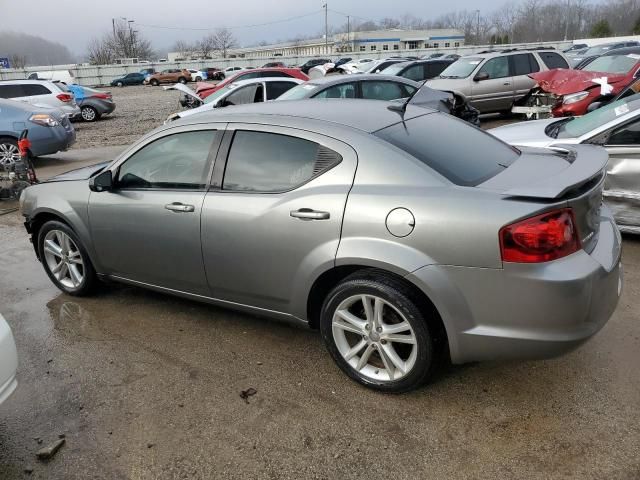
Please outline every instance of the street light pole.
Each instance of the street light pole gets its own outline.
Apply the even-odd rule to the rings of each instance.
[[[328,5],[326,2],[323,7],[325,10],[325,54],[329,55],[328,46]]]
[[[477,22],[476,41],[477,45],[480,45],[480,9],[476,10],[477,16]]]

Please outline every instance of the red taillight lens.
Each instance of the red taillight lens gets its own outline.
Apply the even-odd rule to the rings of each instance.
[[[567,208],[535,216],[504,227],[500,231],[500,242],[502,258],[504,262],[529,263],[546,262],[567,256],[581,249],[581,245],[572,209]]]
[[[61,101],[67,103],[65,102],[70,102],[74,99],[73,95],[65,93],[62,93],[55,96]]]
[[[92,95],[92,97],[97,98],[111,100],[112,98],[113,97],[109,94],[103,93],[100,93]]]

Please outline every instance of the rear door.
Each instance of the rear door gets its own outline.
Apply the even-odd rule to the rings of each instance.
[[[530,53],[510,55],[511,71],[513,76],[514,96],[514,100],[518,100],[524,96],[535,86],[536,82],[527,75],[532,73],[539,72],[541,69],[536,58]]]
[[[513,102],[514,92],[513,78],[511,74],[508,56],[501,56],[488,59],[480,68],[475,76],[485,73],[490,77],[482,81],[472,80],[471,94],[470,99],[472,105],[483,113],[493,112],[510,111]]]
[[[229,124],[215,165],[213,185],[205,197],[202,213],[202,245],[207,278],[214,298],[280,312],[290,312],[290,304],[298,288],[324,268],[333,265],[338,246],[344,208],[355,174],[357,163],[355,151],[349,146],[332,138],[298,129],[250,124]]]

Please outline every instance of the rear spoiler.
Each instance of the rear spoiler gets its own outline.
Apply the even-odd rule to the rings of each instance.
[[[505,185],[504,195],[508,196],[547,199],[559,199],[572,190],[578,189],[593,181],[599,181],[604,175],[608,160],[608,154],[604,148],[592,145],[557,145],[548,149],[542,149],[526,147],[519,147],[522,153],[521,157],[501,174],[485,183],[483,187],[494,189],[500,189],[501,184]],[[567,164],[566,168],[556,172],[552,175],[540,177],[540,169],[545,167],[550,155],[560,156]],[[521,181],[528,178],[534,179],[528,182]]]

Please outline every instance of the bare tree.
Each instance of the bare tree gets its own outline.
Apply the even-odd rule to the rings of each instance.
[[[200,57],[204,59],[211,58],[212,53],[216,50],[216,39],[214,35],[210,34],[204,37],[197,42],[195,46],[195,50]]]
[[[109,44],[105,39],[93,38],[89,43],[87,50],[88,57],[90,64],[99,65],[110,64],[114,62],[114,53]]]
[[[25,68],[27,63],[27,59],[25,55],[13,54],[9,56],[9,61],[11,68],[16,69],[23,69]]]
[[[194,53],[195,47],[191,44],[183,40],[177,40],[174,44],[172,48],[174,52],[178,53],[179,58],[183,59],[187,59]]]
[[[387,17],[382,19],[379,23],[380,27],[383,29],[392,29],[399,28],[401,24],[400,25],[400,21],[394,18]]]
[[[147,59],[153,57],[153,52],[150,42],[132,28],[131,23],[121,20],[117,20],[113,26],[113,31],[106,33],[102,38],[95,38],[90,41],[87,48],[87,55],[91,63],[98,64],[105,64],[114,62],[117,58],[134,58]]]
[[[228,50],[235,48],[237,45],[237,41],[230,29],[224,28],[219,28],[213,36],[215,43],[215,50],[222,53],[223,58],[227,57]]]

